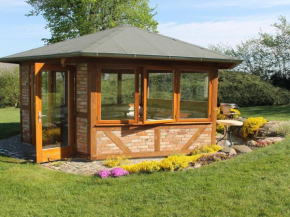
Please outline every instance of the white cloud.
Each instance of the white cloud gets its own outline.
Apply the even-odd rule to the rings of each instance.
[[[275,28],[270,25],[278,21],[278,16],[273,16],[271,17],[250,17],[242,19],[230,19],[222,21],[195,22],[189,23],[178,23],[174,22],[164,23],[159,25],[158,29],[161,34],[182,40],[187,42],[206,47],[210,44],[216,44],[220,43],[227,44],[234,46],[247,39],[257,37],[261,29],[264,32],[271,33],[275,33]]]

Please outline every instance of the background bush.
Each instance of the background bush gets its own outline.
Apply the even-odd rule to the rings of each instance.
[[[242,107],[255,106],[278,105],[285,105],[290,104],[290,92],[286,89],[281,88],[273,86],[270,82],[264,81],[258,76],[240,72],[221,70],[219,73],[219,83],[218,102],[226,102],[235,103]]]
[[[10,106],[18,107],[19,105],[20,94],[19,85],[19,67],[15,67],[13,68],[1,68],[0,71],[0,107],[12,107]]]

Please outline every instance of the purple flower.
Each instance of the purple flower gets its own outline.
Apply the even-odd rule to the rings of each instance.
[[[106,178],[110,176],[111,175],[110,171],[106,170],[100,170],[98,173],[98,175],[102,178]]]
[[[117,177],[127,175],[129,175],[129,172],[121,168],[115,168],[111,170],[111,174],[113,177]]]

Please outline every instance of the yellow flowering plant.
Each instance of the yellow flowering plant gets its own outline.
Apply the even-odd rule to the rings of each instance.
[[[43,134],[42,139],[44,144],[55,144],[60,141],[61,131],[62,130],[58,127],[59,128],[53,128],[43,129]]]
[[[171,155],[159,162],[155,161],[145,161],[131,165],[121,165],[120,167],[130,173],[136,173],[140,172],[149,173],[160,171],[178,171],[184,169],[188,167],[189,163],[193,163],[199,159],[200,157],[205,155],[208,153],[214,153],[222,149],[221,148],[221,147],[217,145],[214,145],[210,146],[202,146],[198,148],[194,151],[199,154],[194,154],[189,156],[185,155]],[[198,149],[201,149],[201,151],[197,152]]]
[[[262,117],[250,117],[245,121],[243,126],[242,129],[243,136],[245,139],[248,138],[249,135],[253,135],[256,131],[266,123],[267,123],[267,120]]]
[[[103,165],[111,168],[118,166],[122,164],[126,164],[130,163],[130,161],[128,157],[124,156],[119,156],[117,157],[113,157],[106,159],[103,163]]]
[[[191,152],[191,155],[193,155],[205,153],[214,153],[221,150],[222,148],[219,146],[214,144],[212,145],[206,145],[200,146],[195,149]]]

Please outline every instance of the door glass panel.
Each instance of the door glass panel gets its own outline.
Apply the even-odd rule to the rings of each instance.
[[[173,82],[174,78],[173,71],[167,70],[148,70],[148,75],[147,81],[148,79],[147,92],[147,108],[146,113],[147,121],[156,121],[173,120],[173,104],[174,90],[174,86]]]
[[[41,90],[42,96],[42,143],[43,149],[53,148],[60,147],[68,146],[68,83],[68,77],[67,72],[42,71],[42,86]]]
[[[180,81],[180,119],[187,119],[204,118],[208,118],[209,92],[209,74],[205,72],[199,72],[201,73],[193,72],[181,72]]]

